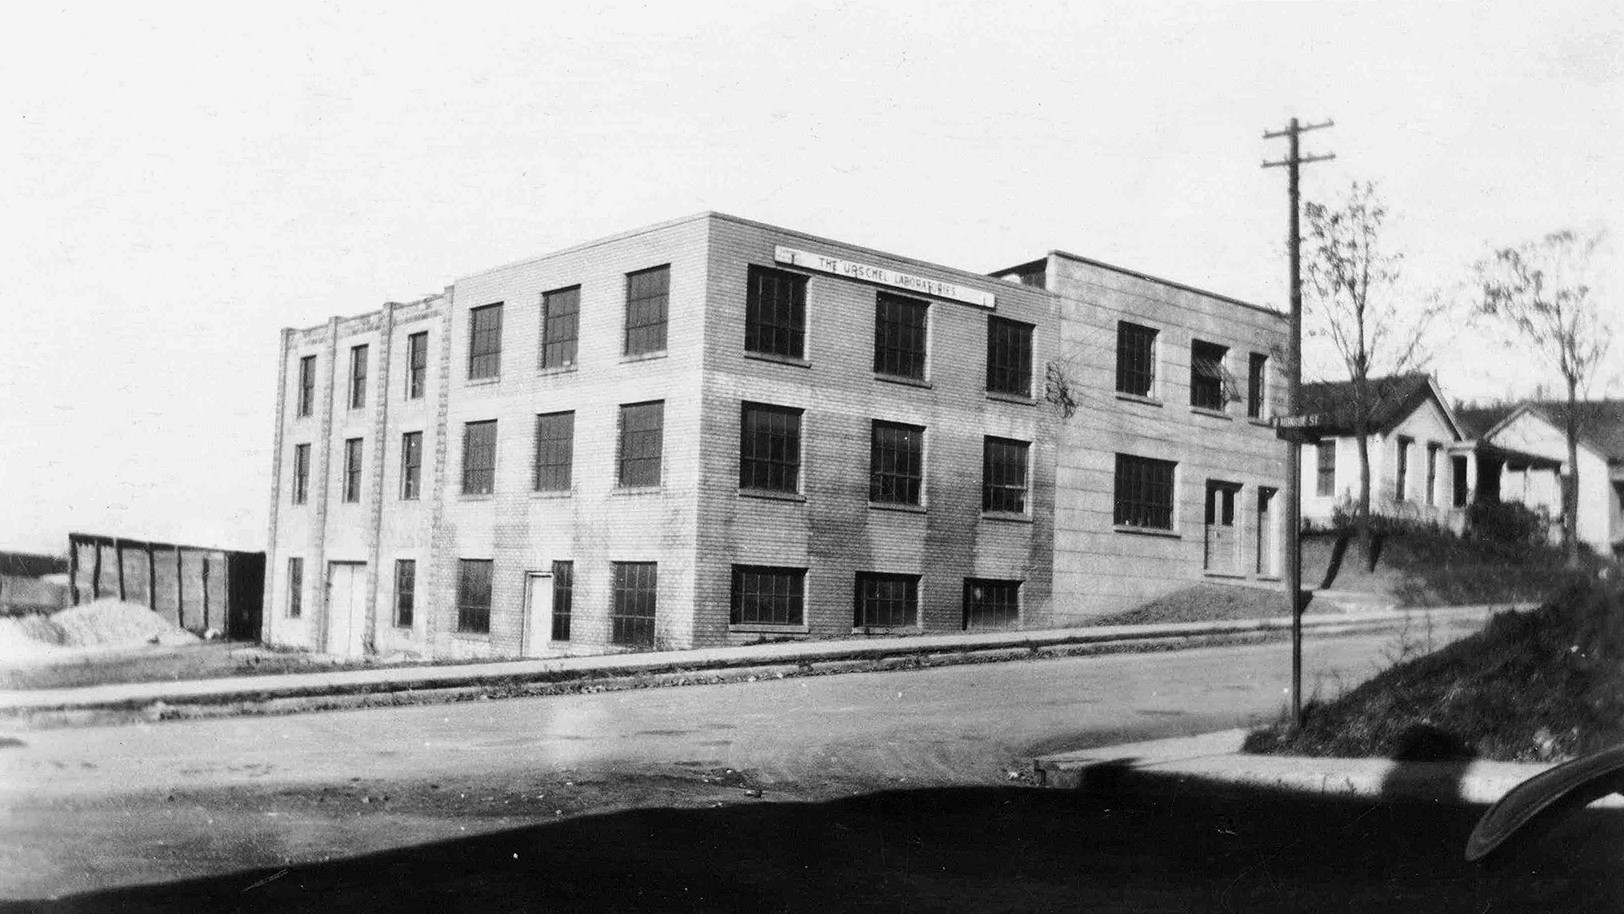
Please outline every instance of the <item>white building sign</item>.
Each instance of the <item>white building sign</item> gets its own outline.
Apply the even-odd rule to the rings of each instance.
[[[921,277],[871,265],[848,261],[781,246],[775,246],[775,258],[777,262],[952,300],[988,309],[995,309],[995,297],[992,293],[960,286],[953,283]]]

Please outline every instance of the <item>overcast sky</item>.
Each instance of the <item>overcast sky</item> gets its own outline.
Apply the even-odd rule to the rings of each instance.
[[[279,331],[434,293],[462,274],[708,208],[967,269],[995,270],[1058,248],[1276,307],[1285,307],[1285,173],[1258,167],[1285,147],[1260,135],[1293,115],[1337,126],[1305,137],[1305,150],[1339,157],[1305,169],[1305,195],[1324,199],[1358,178],[1379,181],[1415,293],[1457,285],[1486,250],[1565,227],[1617,229],[1624,206],[1624,44],[1616,5],[923,3],[867,5],[767,2],[719,4],[434,6],[129,4],[11,11],[0,57],[0,209],[11,290],[2,305],[7,353],[0,375],[0,547],[63,550],[69,529],[261,550],[267,514]],[[1521,356],[1463,336],[1433,363],[1450,395],[1469,398],[1522,394],[1538,380]]]

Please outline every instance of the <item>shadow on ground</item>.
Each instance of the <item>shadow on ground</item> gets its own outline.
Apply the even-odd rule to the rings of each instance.
[[[5,911],[347,911],[352,910],[585,911],[1355,911],[1592,911],[1624,909],[1624,816],[1594,809],[1576,817],[1509,865],[1490,872],[1463,861],[1464,842],[1482,808],[1333,798],[1241,789],[1214,797],[1187,784],[1184,794],[1106,796],[1014,787],[897,791],[820,803],[749,801],[718,808],[641,810],[588,817],[349,859],[2,906]]]

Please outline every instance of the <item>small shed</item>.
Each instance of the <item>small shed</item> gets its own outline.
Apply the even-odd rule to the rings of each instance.
[[[259,640],[262,610],[265,554],[82,533],[69,533],[69,586],[71,602],[76,605],[107,596],[144,604],[177,626],[200,634],[212,628],[235,640]]]

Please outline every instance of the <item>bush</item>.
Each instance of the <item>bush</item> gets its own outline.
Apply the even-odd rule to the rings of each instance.
[[[1467,507],[1465,530],[1469,538],[1504,544],[1538,545],[1547,543],[1551,520],[1543,510],[1536,511],[1523,504],[1515,502],[1494,502],[1490,503],[1475,503]]]

